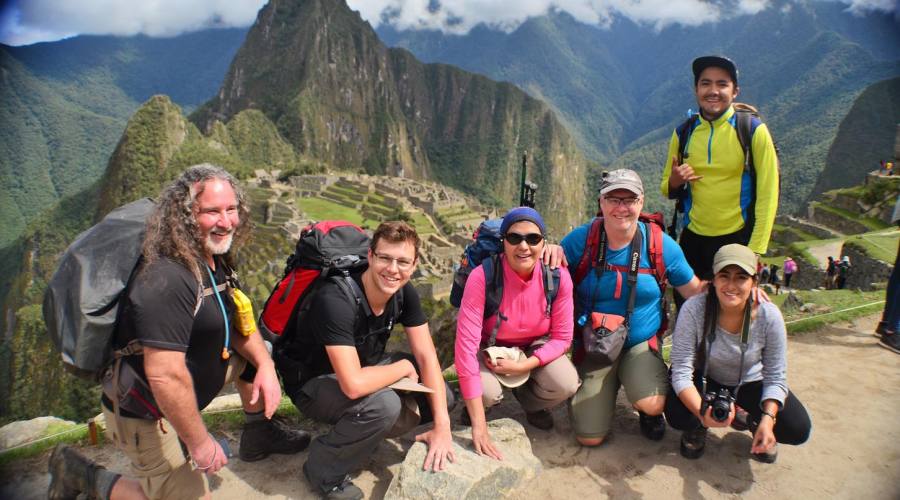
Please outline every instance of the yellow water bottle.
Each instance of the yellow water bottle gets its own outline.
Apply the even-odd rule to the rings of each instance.
[[[257,328],[254,315],[251,301],[240,289],[234,289],[232,297],[237,310],[236,318],[237,328],[243,336],[248,336],[256,332]]]

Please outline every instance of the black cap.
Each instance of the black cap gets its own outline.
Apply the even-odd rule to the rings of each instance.
[[[730,75],[735,86],[738,86],[738,71],[735,64],[729,59],[723,56],[703,56],[697,58],[693,61],[692,66],[694,77],[694,85],[696,86],[699,80],[700,74],[706,69],[710,67],[717,67],[726,70]]]

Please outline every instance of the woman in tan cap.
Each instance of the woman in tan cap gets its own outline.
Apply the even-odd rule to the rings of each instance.
[[[797,445],[807,441],[811,428],[810,418],[802,403],[788,389],[786,378],[786,329],[780,310],[770,302],[757,302],[750,297],[757,284],[757,255],[745,245],[731,244],[722,247],[714,256],[713,267],[714,276],[707,292],[688,299],[680,311],[674,334],[671,355],[671,391],[666,403],[665,415],[671,426],[682,431],[681,455],[695,460],[703,454],[708,427],[732,427],[739,430],[749,429],[753,435],[751,455],[762,462],[773,463],[777,456],[776,442]],[[737,412],[736,405],[747,411]]]
[[[455,348],[455,361],[461,392],[467,408],[463,410],[463,423],[472,426],[473,445],[477,453],[501,460],[503,456],[490,440],[486,424],[485,409],[497,404],[503,396],[503,387],[511,388],[525,411],[529,423],[543,430],[552,428],[553,420],[549,410],[571,397],[578,387],[578,377],[574,367],[565,354],[571,344],[573,327],[572,281],[566,268],[552,270],[539,262],[545,246],[545,225],[539,213],[528,206],[511,209],[504,217],[500,230],[503,240],[503,253],[498,257],[487,259],[468,276],[463,294],[458,318]]]

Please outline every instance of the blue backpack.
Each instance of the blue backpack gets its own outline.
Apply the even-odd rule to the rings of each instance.
[[[502,222],[502,218],[486,220],[480,224],[473,236],[474,241],[466,246],[461,263],[455,273],[450,296],[450,302],[455,307],[460,307],[463,294],[467,280],[473,269],[481,265],[484,271],[485,279],[485,293],[484,318],[489,318],[498,313],[503,293],[503,269],[499,259],[503,249],[503,244],[500,229]],[[551,270],[547,265],[541,263],[543,280],[547,306],[545,313],[548,317],[552,311],[552,304],[558,293],[560,277],[560,272],[559,268]]]

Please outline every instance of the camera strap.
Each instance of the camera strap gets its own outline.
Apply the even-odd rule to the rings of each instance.
[[[741,355],[739,365],[739,376],[733,397],[736,399],[743,381],[745,355],[749,344],[750,336],[750,327],[752,311],[752,304],[753,300],[752,293],[746,304],[741,327],[740,345]],[[702,394],[707,394],[707,379],[706,375],[708,370],[709,356],[711,346],[716,337],[717,320],[714,316],[704,333],[705,350],[704,363],[702,375]]]

